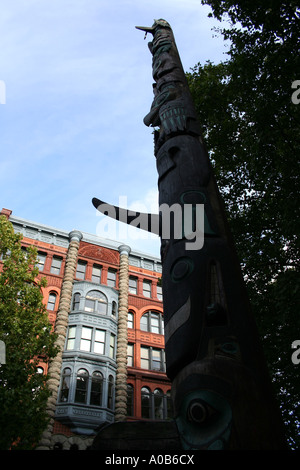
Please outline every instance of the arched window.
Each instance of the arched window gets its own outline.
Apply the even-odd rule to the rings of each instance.
[[[127,384],[127,416],[134,416],[134,389],[133,385],[129,384]]]
[[[116,316],[117,314],[117,305],[115,301],[113,301],[112,304],[112,316]]]
[[[80,403],[86,403],[87,399],[88,378],[88,374],[87,370],[83,369],[79,369],[77,373],[76,384],[75,398],[75,402]]]
[[[172,419],[173,417],[173,405],[171,397],[171,392],[169,389],[166,393],[167,407],[167,419]]]
[[[141,318],[140,324],[140,328],[141,330],[153,333],[159,334],[163,334],[164,332],[164,325],[162,313],[153,311],[149,311],[144,313],[144,314]]]
[[[133,329],[134,327],[134,313],[131,311],[129,311],[128,314],[128,320],[127,327]]]
[[[57,294],[56,292],[50,292],[49,294],[47,306],[47,309],[52,311],[55,310],[55,306],[56,302]]]
[[[114,386],[114,378],[111,374],[109,377],[108,384],[108,397],[107,406],[109,409],[113,409],[113,404]]]
[[[164,395],[161,389],[155,389],[154,392],[154,418],[157,419],[164,419]]]
[[[94,371],[92,375],[91,389],[90,402],[91,405],[100,406],[102,405],[102,401],[103,381],[103,375],[98,371]]]
[[[141,410],[142,418],[151,418],[151,399],[150,390],[146,387],[142,387],[141,392]]]
[[[80,298],[81,297],[79,293],[75,293],[73,297],[72,310],[79,310]]]
[[[101,314],[106,314],[107,312],[107,299],[105,295],[101,292],[96,290],[92,290],[86,295],[85,304],[84,310],[88,312],[97,312]]]
[[[71,370],[68,366],[67,368],[64,368],[62,375],[62,382],[59,400],[61,402],[68,402],[69,398],[70,381],[71,377]]]

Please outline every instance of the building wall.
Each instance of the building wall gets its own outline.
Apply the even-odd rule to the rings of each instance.
[[[114,422],[114,398],[108,403],[109,388],[114,391],[111,380],[115,380],[116,370],[116,343],[112,346],[112,337],[117,341],[119,265],[120,261],[119,243],[84,233],[79,246],[76,274],[74,278],[72,297],[66,341],[62,359],[61,377],[55,414],[52,443],[56,443],[54,436],[87,436],[95,434],[99,425]],[[161,264],[159,259],[134,251],[132,247],[129,257],[128,338],[128,391],[128,420],[149,419],[167,419],[170,415],[170,383],[165,373],[163,323],[163,307],[160,288]],[[10,211],[3,209],[1,213],[6,214],[13,225],[15,231],[23,234],[22,245],[35,245],[40,255],[40,276],[46,277],[48,286],[42,290],[51,323],[55,326],[69,243],[69,236],[67,232],[13,216]],[[103,379],[101,407],[90,404],[93,377],[94,372],[101,374]],[[92,311],[93,299],[89,299],[89,291],[99,292],[106,300],[107,311]],[[75,403],[76,388],[81,379],[86,386],[87,400],[83,403]],[[99,341],[95,352],[94,345],[96,330],[105,331],[105,344],[103,352],[99,353]],[[70,370],[68,398],[62,397],[63,381],[63,373],[67,368]],[[92,331],[90,351],[82,350],[80,343],[88,345],[88,340],[81,337]],[[83,369],[89,374],[84,377],[77,377],[78,371]],[[76,336],[70,348],[70,331],[73,335],[76,325]],[[45,365],[41,362],[40,367],[47,373]],[[97,388],[94,383],[94,396]],[[59,437],[60,446],[63,439]],[[87,437],[84,442],[90,443]]]

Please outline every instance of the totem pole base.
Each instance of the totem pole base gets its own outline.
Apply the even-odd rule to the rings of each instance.
[[[92,446],[92,450],[103,451],[130,450],[141,451],[151,451],[155,450],[168,451],[179,451],[182,449],[178,431],[175,421],[172,420],[168,421],[147,421],[121,422],[108,425],[101,429],[95,438]]]

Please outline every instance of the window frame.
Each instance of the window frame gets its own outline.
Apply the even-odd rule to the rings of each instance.
[[[47,306],[47,310],[51,311],[55,311],[56,309],[56,304],[58,293],[54,291],[50,291],[48,297]],[[54,303],[52,300],[50,303],[50,298],[51,296],[54,297]]]
[[[75,349],[75,345],[77,329],[77,325],[70,325],[69,324],[67,337],[65,350],[68,351],[73,350]],[[74,337],[72,333],[72,336],[70,336],[70,333],[74,331]],[[71,343],[74,346],[72,347],[71,348]]]
[[[128,310],[127,324],[127,328],[132,329],[134,329],[134,312],[130,310],[129,312]],[[132,315],[132,319],[131,317]]]
[[[127,367],[134,367],[134,343],[128,343],[127,346]]]
[[[145,312],[144,312],[140,320],[140,330],[143,331],[151,333],[163,335],[164,333],[164,318],[162,312],[154,310],[149,310]],[[154,325],[154,320],[158,320],[158,325]],[[156,329],[159,331],[154,331]]]
[[[62,264],[63,258],[60,256],[54,255],[52,258],[50,270],[50,273],[55,275],[59,275],[61,274]]]
[[[95,313],[101,315],[107,315],[108,311],[108,301],[107,297],[102,291],[93,289],[86,293],[85,298],[84,307],[84,311],[90,313]],[[87,304],[89,303],[92,305],[93,302],[93,307],[89,307]],[[93,292],[94,296],[92,294]],[[99,308],[100,306],[101,310]]]
[[[77,372],[76,377],[75,388],[74,403],[78,403],[86,405],[88,401],[89,396],[88,392],[89,384],[89,374],[88,370],[84,368],[80,368]],[[85,387],[78,387],[78,386],[81,382],[84,386]],[[83,400],[79,399],[79,395],[83,397]],[[81,374],[79,372],[83,371]]]
[[[79,259],[77,262],[75,278],[81,280],[85,280],[86,276],[87,262]],[[82,267],[81,268],[81,269],[78,268]]]
[[[37,260],[36,266],[40,272],[44,271],[45,267],[46,260],[47,258],[47,254],[46,252],[38,251],[37,256]]]
[[[89,396],[89,405],[101,407],[103,403],[103,387],[104,379],[103,374],[100,370],[96,370],[92,372],[91,377],[91,386]]]
[[[117,282],[117,270],[113,268],[108,268],[107,273],[107,286],[114,288],[116,288]],[[112,278],[111,276],[112,274]]]
[[[64,403],[69,402],[70,396],[71,380],[72,376],[72,372],[71,368],[67,366],[63,370],[62,374],[60,391],[59,396],[59,403]]]
[[[159,372],[165,372],[165,352],[163,348],[156,348],[151,346],[141,345],[140,354],[140,367],[143,369]],[[159,361],[155,356],[157,353],[159,356]],[[146,366],[148,362],[149,367],[144,367]],[[156,364],[159,364],[159,367],[156,367]],[[147,354],[143,354],[146,352],[147,350]]]
[[[112,333],[110,335],[109,353],[109,357],[114,360],[115,359],[116,349],[116,335]]]
[[[99,285],[101,284],[102,270],[103,266],[95,263],[92,268],[91,282],[95,283],[95,284]],[[95,270],[99,270],[100,272],[100,274],[99,275],[95,274]]]
[[[72,306],[71,310],[74,311],[78,311],[80,308],[80,304],[81,294],[79,292],[75,292],[77,293],[74,293],[72,301]]]
[[[157,291],[157,299],[161,301],[163,301],[162,285],[161,287],[161,285],[157,285],[156,287]]]
[[[143,296],[147,298],[152,298],[152,281],[147,279],[144,279],[143,282]]]
[[[138,278],[134,276],[129,276],[129,284],[128,291],[130,294],[137,295],[138,293]],[[134,285],[130,285],[133,283],[134,283]]]

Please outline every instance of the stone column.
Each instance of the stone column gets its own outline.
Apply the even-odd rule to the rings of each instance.
[[[116,360],[117,364],[115,397],[115,422],[125,421],[127,413],[127,351],[128,337],[127,332],[128,310],[128,295],[129,281],[128,256],[131,250],[129,246],[125,245],[119,246],[120,258],[119,285],[118,325],[117,348]]]
[[[51,392],[47,405],[47,411],[50,418],[48,426],[43,433],[40,441],[37,450],[50,450],[51,436],[52,436],[57,398],[61,375],[62,357],[66,336],[68,324],[68,317],[70,312],[74,277],[76,270],[79,245],[82,236],[81,232],[75,230],[69,233],[70,242],[67,254],[64,275],[62,285],[59,306],[54,331],[58,336],[55,344],[59,347],[59,351],[55,358],[50,362],[48,372],[49,375],[48,386]]]

